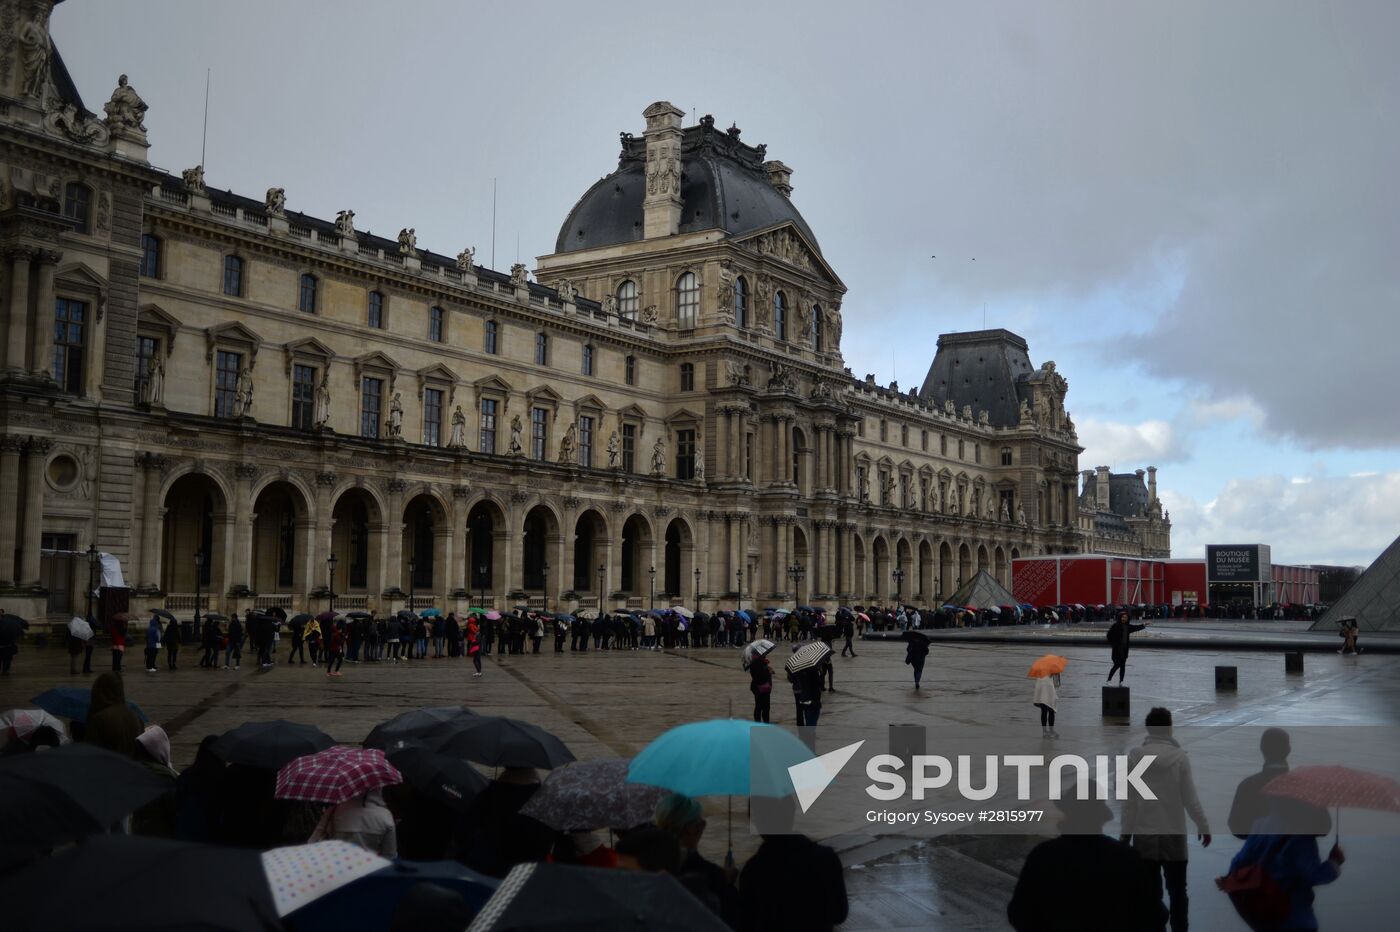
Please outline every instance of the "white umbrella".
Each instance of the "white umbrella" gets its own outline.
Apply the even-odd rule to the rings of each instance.
[[[261,858],[278,916],[283,917],[308,903],[375,871],[391,866],[391,862],[356,845],[337,840],[329,840],[304,845],[275,848],[262,853]]]
[[[775,649],[775,643],[767,639],[758,639],[744,647],[742,654],[742,663],[745,670],[749,667],[755,658],[763,656]]]
[[[11,736],[28,744],[30,738],[40,727],[51,727],[58,736],[60,744],[68,744],[70,740],[66,727],[62,721],[46,711],[39,709],[13,709],[0,714],[0,746],[6,745]]]
[[[68,624],[68,629],[71,634],[78,639],[86,641],[93,637],[93,631],[88,622],[81,618],[74,616]]]
[[[693,618],[694,613],[689,609],[683,606],[673,606],[672,611],[684,618],[689,619]]]
[[[787,660],[784,665],[786,672],[793,673],[814,667],[832,654],[832,650],[824,641],[810,641],[798,648]]]

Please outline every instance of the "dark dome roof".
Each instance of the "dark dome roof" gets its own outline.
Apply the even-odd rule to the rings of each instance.
[[[993,427],[1006,427],[1019,425],[1021,390],[1025,379],[1036,370],[1028,357],[1028,345],[1023,337],[1003,329],[940,334],[934,360],[919,392],[921,398],[940,408],[950,399],[959,413],[964,406],[971,406],[974,416],[985,410]]]
[[[820,251],[815,237],[792,202],[769,183],[764,166],[765,146],[752,147],[739,141],[738,129],[715,131],[713,118],[706,116],[699,125],[683,130],[681,191],[683,206],[679,232],[686,233],[720,228],[735,236],[791,220],[813,246]],[[556,252],[568,252],[642,240],[645,187],[645,139],[624,132],[618,169],[591,186],[573,207],[562,226],[556,242]]]

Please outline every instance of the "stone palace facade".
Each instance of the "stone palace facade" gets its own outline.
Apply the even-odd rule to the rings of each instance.
[[[646,108],[644,132],[623,134],[618,168],[586,192],[564,221],[554,253],[505,273],[481,267],[470,248],[444,255],[419,248],[412,228],[389,240],[357,231],[349,208],[330,221],[293,212],[281,187],[252,199],[206,185],[199,166],[173,176],[148,164],[143,101],[124,75],[100,114],[86,110],[48,33],[49,0],[0,0],[0,309],[5,349],[0,387],[0,605],[35,618],[81,612],[91,546],[118,559],[137,607],[164,605],[187,615],[198,590],[206,607],[322,607],[333,590],[338,608],[543,604],[576,608],[680,602],[694,607],[939,599],[983,567],[1006,583],[1012,557],[1083,550],[1076,438],[1054,363],[1032,367],[1025,342],[1006,330],[944,335],[923,389],[905,392],[851,376],[841,356],[843,286],[791,199],[791,169],[707,117],[686,128],[681,111],[662,101]]]

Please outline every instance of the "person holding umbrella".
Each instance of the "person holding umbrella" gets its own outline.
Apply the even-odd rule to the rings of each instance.
[[[156,660],[160,647],[163,632],[158,617],[152,612],[147,626],[145,652],[145,669],[147,673],[157,673]]]
[[[306,624],[303,636],[305,645],[309,650],[313,667],[319,664],[319,651],[322,634],[321,625],[317,618],[312,618]]]
[[[179,652],[181,635],[178,622],[174,615],[167,613],[168,617],[162,638],[162,643],[166,650],[168,670],[173,671],[177,669],[177,657]],[[153,610],[154,615],[158,617],[161,615],[161,610]]]
[[[1058,733],[1054,731],[1057,699],[1057,689],[1060,684],[1060,675],[1068,664],[1065,658],[1050,654],[1043,656],[1032,664],[1028,675],[1035,680],[1033,699],[1033,705],[1040,709],[1040,714],[1043,738],[1059,738]]]
[[[473,677],[478,678],[482,676],[482,669],[481,656],[483,648],[479,627],[476,617],[472,615],[467,622],[466,649],[474,667]]]
[[[771,695],[773,684],[773,675],[771,665],[764,652],[756,652],[748,665],[748,671],[751,677],[750,689],[754,696],[754,722],[769,723],[771,714]]]
[[[290,666],[300,655],[300,662],[303,666],[306,662],[304,642],[304,632],[306,624],[310,619],[303,614],[299,614],[292,617],[289,623],[291,638],[291,645],[287,662]]]

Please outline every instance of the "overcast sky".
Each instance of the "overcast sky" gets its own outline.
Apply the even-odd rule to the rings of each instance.
[[[90,108],[98,110],[123,71],[148,104],[152,163],[173,171],[199,163],[206,69],[212,69],[206,163],[208,183],[257,197],[271,184],[286,187],[289,208],[327,217],[352,207],[358,227],[389,235],[414,225],[422,246],[451,255],[471,244],[490,260],[492,181],[498,185],[495,267],[551,253],[561,220],[587,186],[616,167],[619,131],[642,131],[641,110],[658,98],[730,126],[794,168],[794,198],[847,286],[843,352],[855,374],[919,385],[942,332],[1003,325],[1027,337],[1036,364],[1052,358],[1067,377],[1086,468],[1159,465],[1161,493],[1172,513],[1174,556],[1197,556],[1206,542],[1269,542],[1276,561],[1368,563],[1400,532],[1400,424],[1395,387],[1400,330],[1400,55],[1400,4],[1392,2],[894,3],[670,3],[262,2],[67,0],[55,10],[52,33]]]

